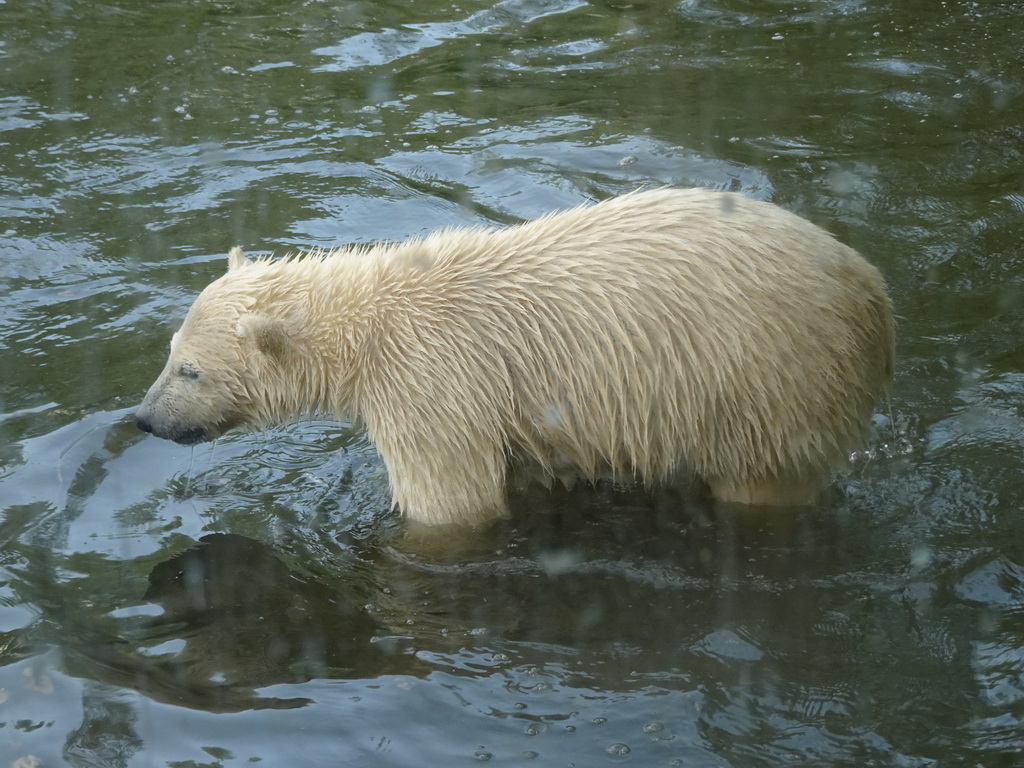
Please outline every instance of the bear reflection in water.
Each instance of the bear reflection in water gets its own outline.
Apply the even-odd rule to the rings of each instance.
[[[364,608],[365,598],[336,587],[329,587],[289,569],[271,547],[235,534],[213,534],[153,569],[145,600],[163,610],[159,615],[125,619],[117,642],[108,644],[67,645],[64,652],[88,665],[89,675],[114,685],[137,690],[154,700],[214,712],[234,712],[255,709],[300,707],[307,699],[260,696],[258,690],[272,685],[301,683],[319,677],[342,679],[370,674],[411,673],[418,670],[416,660],[383,642],[372,641],[383,633]]]
[[[136,413],[139,428],[186,445],[210,440],[235,427],[271,425],[315,411],[362,422],[387,467],[394,503],[411,520],[429,525],[484,522],[506,514],[509,467],[526,468],[545,481],[602,478],[657,486],[697,480],[718,501],[773,505],[811,504],[865,441],[874,408],[887,391],[893,373],[894,339],[891,305],[880,273],[863,258],[815,225],[776,206],[720,191],[663,189],[631,194],[504,229],[445,230],[400,244],[346,248],[254,263],[234,248],[227,273],[201,292],[172,342],[168,362]]]

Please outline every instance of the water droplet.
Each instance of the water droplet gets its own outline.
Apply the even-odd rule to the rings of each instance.
[[[914,548],[911,553],[911,562],[914,567],[918,569],[924,569],[932,562],[932,552],[928,546],[921,545]]]

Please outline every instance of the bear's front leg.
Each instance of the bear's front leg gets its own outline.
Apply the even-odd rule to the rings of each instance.
[[[394,508],[398,507],[405,518],[429,525],[459,524],[472,526],[506,516],[507,508],[505,500],[507,460],[501,446],[479,434],[471,434],[463,430],[453,430],[449,424],[444,433],[426,434],[403,430],[401,434],[380,434],[371,436],[388,470]]]

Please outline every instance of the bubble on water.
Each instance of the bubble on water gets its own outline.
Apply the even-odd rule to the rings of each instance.
[[[576,731],[576,726],[572,725],[566,725],[564,730],[568,733],[572,733]]]
[[[477,760],[482,762],[491,760],[493,758],[493,754],[489,752],[480,750],[474,753],[474,756]]]
[[[516,702],[514,705],[514,709],[519,710],[524,710],[528,707],[525,703],[521,702]]]
[[[607,721],[607,717],[596,717],[591,720],[596,725],[604,725]]]
[[[628,155],[620,159],[617,164],[620,167],[627,167],[634,164],[638,162],[638,158],[632,155]]]
[[[522,757],[525,759],[535,759],[539,757],[539,753],[532,750],[528,750],[521,753]]]
[[[661,722],[654,721],[645,725],[643,728],[643,731],[648,734],[657,734],[663,731],[665,727]]]
[[[539,735],[545,733],[548,729],[548,724],[541,722],[530,722],[524,730],[526,735],[533,736]]]
[[[626,756],[631,752],[630,748],[625,743],[613,743],[606,748],[606,753],[611,756],[616,757]]]

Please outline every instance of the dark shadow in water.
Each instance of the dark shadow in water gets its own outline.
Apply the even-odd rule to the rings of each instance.
[[[439,531],[433,539],[381,531],[348,540],[345,550],[354,555],[333,577],[315,578],[290,568],[273,547],[235,534],[213,534],[152,570],[145,600],[163,610],[160,615],[119,619],[118,639],[62,644],[72,674],[142,693],[153,700],[212,712],[301,707],[308,699],[261,696],[262,688],[316,679],[371,679],[392,673],[423,677],[436,668],[428,657],[439,654],[488,654],[498,647],[521,663],[543,663],[571,648],[590,685],[618,690],[636,669],[694,668],[694,649],[713,628],[743,618],[768,625],[776,615],[814,614],[831,578],[845,573],[858,554],[834,543],[850,538],[841,519],[812,510],[711,509],[703,500],[684,493],[648,493],[602,485],[514,496],[512,518],[479,531]]]
[[[493,648],[496,643],[572,649],[581,658],[594,653],[605,669],[607,656],[629,646],[633,665],[656,667],[690,652],[690,645],[720,624],[755,615],[772,622],[771,610],[813,612],[811,580],[826,586],[861,556],[855,545],[849,547],[851,521],[817,508],[759,508],[710,504],[701,497],[682,492],[614,488],[604,484],[517,495],[512,500],[512,517],[483,531],[415,531],[412,536],[383,547],[376,555],[375,578],[388,589],[381,601],[383,620],[394,626],[409,623],[410,633],[422,639],[445,632],[452,637],[475,629],[478,644]]]
[[[136,690],[154,700],[212,712],[236,712],[250,709],[293,708],[309,704],[309,699],[260,697],[258,689],[273,685],[301,683],[317,677],[344,679],[407,671],[418,666],[414,657],[397,652],[393,643],[376,640],[382,631],[357,600],[291,571],[270,547],[245,537],[232,534],[211,534],[195,546],[152,569],[146,599],[164,609],[162,615],[137,621],[131,638],[114,644],[64,646],[71,667],[75,657],[89,666],[87,677],[112,685]]]

